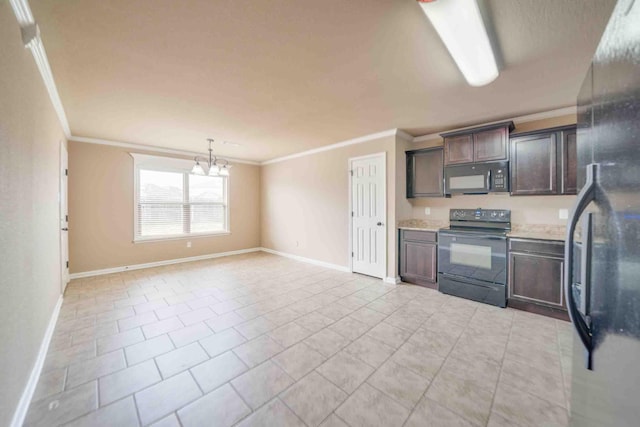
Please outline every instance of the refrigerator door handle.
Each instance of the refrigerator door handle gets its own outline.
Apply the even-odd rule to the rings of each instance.
[[[565,297],[567,304],[568,313],[571,321],[587,352],[587,369],[592,369],[591,357],[592,343],[592,336],[590,326],[582,316],[575,301],[572,288],[573,278],[574,234],[579,218],[590,203],[595,200],[595,192],[597,176],[597,164],[593,163],[586,166],[586,182],[579,194],[571,216],[570,217],[567,226],[567,234],[565,244],[565,261],[564,265],[565,269],[564,273],[565,281]],[[589,284],[587,281],[588,277],[583,276],[583,286],[582,293],[585,294],[589,292]],[[582,271],[589,271],[590,258],[586,263],[582,263]],[[590,241],[585,241],[583,252],[590,251]],[[583,236],[590,239],[590,236]]]
[[[581,254],[581,264],[580,262],[581,271],[582,291],[580,295],[580,310],[585,316],[587,320],[587,326],[591,326],[589,322],[591,276],[592,244],[593,234],[592,230],[593,218],[593,213],[589,212],[584,217],[582,223],[582,238],[583,242]]]

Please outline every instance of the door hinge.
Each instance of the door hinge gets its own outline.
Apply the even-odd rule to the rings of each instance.
[[[353,217],[354,217],[354,213],[352,210],[351,215]]]
[[[68,176],[68,169],[65,169],[65,176]]]
[[[65,222],[68,222],[69,220],[69,219],[68,215],[65,215]]]
[[[350,170],[350,175],[353,176],[353,170]]]
[[[69,261],[66,261],[66,267],[68,270],[69,266]]]

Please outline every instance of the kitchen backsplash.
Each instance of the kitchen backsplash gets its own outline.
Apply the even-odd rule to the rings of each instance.
[[[512,213],[511,219],[513,224],[537,224],[566,225],[567,219],[559,219],[559,209],[565,209],[570,211],[575,201],[576,196],[512,196],[501,194],[489,194],[485,195],[455,195],[450,198],[422,198],[409,200],[413,207],[412,214],[412,219],[421,219],[431,221],[448,221],[449,210],[459,208],[509,209]],[[425,215],[426,207],[430,208],[430,215]]]

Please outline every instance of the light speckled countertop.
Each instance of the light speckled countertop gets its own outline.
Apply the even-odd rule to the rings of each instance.
[[[429,231],[437,231],[442,228],[450,226],[449,225],[448,221],[436,221],[430,220],[412,219],[407,220],[402,220],[398,222],[398,228],[406,230]]]
[[[507,235],[508,237],[547,240],[565,241],[566,226],[561,225],[535,224],[512,224],[512,229]],[[415,219],[398,221],[398,228],[406,230],[431,231],[437,231],[442,228],[449,227],[449,221],[442,221]]]
[[[562,225],[532,224],[512,224],[512,230],[508,233],[508,237],[548,240],[564,241],[566,237],[566,227]]]

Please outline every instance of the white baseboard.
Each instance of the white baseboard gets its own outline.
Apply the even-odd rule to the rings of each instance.
[[[10,427],[20,427],[22,426],[38,382],[53,334],[63,300],[63,296],[60,295],[49,321],[44,337],[41,343],[35,364],[32,370],[28,381],[13,416]]]
[[[75,273],[70,275],[70,279],[76,279],[109,274],[133,270],[143,269],[174,264],[190,262],[223,257],[261,251],[260,247],[217,253],[203,255],[183,258],[173,259],[147,263],[126,266],[122,266],[98,270]]]
[[[271,249],[262,247],[260,250],[269,253],[281,256],[295,260],[319,266],[339,271],[346,272],[352,272],[348,267],[317,260],[296,255],[278,251]]]
[[[125,266],[76,273],[70,274],[70,279],[76,279],[141,269],[150,268],[167,265],[197,261],[261,251],[272,254],[323,267],[343,272],[351,272],[351,270],[347,267],[301,256],[274,250],[269,248],[259,247],[247,249],[190,257],[166,260],[148,263]],[[388,277],[383,280],[387,283],[395,284],[400,282],[399,278]]]

